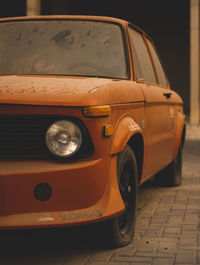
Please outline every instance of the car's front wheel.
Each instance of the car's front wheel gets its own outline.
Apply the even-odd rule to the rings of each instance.
[[[117,164],[117,176],[118,180],[119,188],[125,207],[125,211],[120,215],[112,219],[105,222],[104,225],[104,232],[105,238],[110,247],[120,247],[124,246],[128,244],[132,241],[134,233],[135,221],[136,214],[137,194],[137,182],[138,176],[137,165],[134,153],[130,147],[126,145],[126,148],[118,155]]]

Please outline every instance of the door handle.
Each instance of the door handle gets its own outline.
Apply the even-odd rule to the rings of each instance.
[[[163,93],[163,97],[164,96],[168,99],[171,97],[172,93],[170,92],[166,92],[168,93]]]

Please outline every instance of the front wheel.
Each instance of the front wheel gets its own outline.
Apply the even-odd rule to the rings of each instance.
[[[126,146],[124,150],[118,155],[117,164],[117,176],[118,180],[119,188],[125,207],[125,211],[121,215],[109,220],[104,223],[105,227],[104,231],[106,236],[106,240],[110,247],[120,247],[124,246],[128,244],[132,241],[134,233],[135,221],[136,215],[137,193],[137,182],[138,176],[137,165],[134,153],[130,147]]]

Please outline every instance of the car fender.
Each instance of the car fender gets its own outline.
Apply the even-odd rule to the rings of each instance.
[[[134,120],[131,116],[127,115],[121,118],[116,125],[115,128],[113,137],[110,152],[111,155],[116,154],[120,152],[124,149],[127,144],[129,140],[133,135],[138,133],[142,134],[142,131],[139,125]]]
[[[183,113],[179,112],[178,111],[177,120],[176,134],[175,145],[174,156],[175,158],[178,151],[182,138],[184,128],[185,124],[185,115]]]

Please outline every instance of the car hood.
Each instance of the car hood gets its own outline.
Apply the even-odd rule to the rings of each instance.
[[[124,92],[123,86],[129,87],[132,82],[120,80],[118,81],[106,78],[86,78],[62,77],[54,76],[56,77],[42,76],[29,76],[12,75],[8,76],[0,76],[0,103],[9,104],[43,105],[68,106],[84,106],[105,104],[118,103],[122,101],[130,101],[129,88],[125,94]],[[142,93],[138,91],[135,95],[137,100],[142,101],[143,97]],[[118,88],[122,86],[122,90]],[[132,91],[132,84],[130,88]]]

